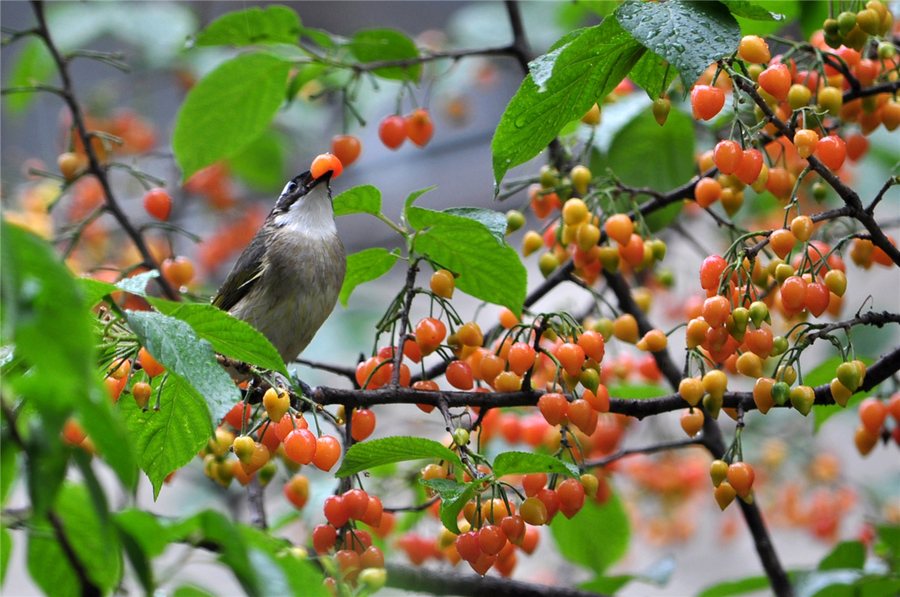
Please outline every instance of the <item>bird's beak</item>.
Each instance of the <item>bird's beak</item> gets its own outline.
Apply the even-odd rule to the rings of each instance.
[[[329,170],[322,175],[318,178],[313,180],[309,186],[310,189],[314,188],[317,185],[323,182],[330,187],[330,181],[333,175],[334,170]]]

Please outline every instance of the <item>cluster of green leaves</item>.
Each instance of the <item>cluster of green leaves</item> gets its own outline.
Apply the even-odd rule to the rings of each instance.
[[[19,464],[24,467],[31,506],[27,521],[29,571],[36,583],[50,595],[81,595],[82,586],[54,527],[57,522],[89,581],[105,594],[118,585],[123,573],[122,554],[126,555],[149,594],[155,587],[150,561],[174,541],[216,549],[249,595],[269,594],[274,585],[282,595],[321,589],[321,573],[290,555],[285,544],[256,529],[233,524],[220,514],[209,511],[167,526],[150,514],[133,509],[112,513],[87,453],[62,442],[62,427],[71,416],[78,420],[128,493],[136,491],[138,466],[152,481],[156,496],[166,475],[185,465],[206,445],[216,424],[240,398],[234,384],[216,361],[214,351],[263,368],[287,373],[284,363],[266,338],[250,326],[209,305],[176,303],[148,297],[158,312],[124,311],[124,319],[139,341],[168,371],[151,381],[160,406],[142,411],[127,394],[114,406],[100,382],[97,345],[103,332],[90,309],[113,292],[141,293],[154,271],[115,285],[88,279],[75,279],[45,240],[2,222],[2,296],[0,318],[2,328],[4,403],[2,425],[2,505],[6,503],[17,480]],[[3,558],[0,569],[5,574],[13,538],[5,526],[1,533]],[[64,481],[70,463],[81,471],[83,485]],[[188,588],[178,594],[202,594]]]
[[[283,6],[271,6],[264,9],[252,8],[223,15],[195,36],[193,44],[197,46],[227,46],[250,49],[224,62],[200,80],[190,91],[178,114],[173,137],[174,153],[185,179],[198,170],[218,160],[243,155],[262,138],[266,138],[270,123],[286,99],[289,103],[304,84],[314,79],[330,77],[339,86],[347,84],[354,76],[353,65],[419,57],[419,51],[413,41],[399,32],[381,29],[364,30],[347,39],[303,26],[296,12]],[[387,80],[418,81],[420,74],[420,65],[405,68],[397,67],[374,68],[371,74]],[[319,47],[314,51],[299,43],[302,36]]]
[[[627,76],[654,98],[665,93],[677,73],[687,89],[715,60],[736,52],[741,36],[741,28],[734,16],[777,22],[781,17],[748,2],[688,2],[677,0],[661,3],[647,3],[636,0],[627,0],[599,25],[574,31],[560,39],[548,52],[531,63],[530,72],[504,112],[492,142],[494,176],[498,186],[508,170],[533,158],[546,148],[567,124],[582,117],[597,102],[601,101]]]
[[[414,206],[414,202],[429,189],[412,192],[405,201],[399,226],[391,221],[381,212],[381,193],[375,186],[363,185],[345,191],[334,198],[335,216],[363,213],[372,215],[385,222],[402,236],[411,259],[422,256],[458,274],[457,286],[460,290],[485,301],[505,306],[520,314],[525,299],[527,275],[518,253],[505,243],[506,221],[504,216],[492,210],[472,208],[453,208],[437,211]],[[339,297],[345,307],[351,294],[359,284],[379,278],[390,270],[401,256],[398,252],[390,252],[382,248],[370,248],[348,256],[346,278]]]

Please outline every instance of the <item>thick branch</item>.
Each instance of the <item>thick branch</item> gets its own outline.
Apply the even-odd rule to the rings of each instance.
[[[489,576],[481,577],[475,574],[462,574],[455,570],[445,573],[424,568],[387,564],[387,585],[407,591],[427,593],[433,595],[450,595],[464,597],[602,597],[597,593],[555,586],[550,586]]]
[[[250,521],[253,526],[264,530],[268,527],[265,506],[265,488],[260,484],[258,476],[255,475],[247,487],[248,500],[250,513]]]
[[[637,322],[639,331],[641,335],[645,334],[655,328],[637,304],[631,294],[629,286],[620,273],[613,274],[604,269],[603,274],[616,297],[620,308],[625,312],[631,314]],[[680,368],[673,361],[668,350],[664,350],[652,353],[657,365],[669,384],[673,389],[678,388],[682,375]]]

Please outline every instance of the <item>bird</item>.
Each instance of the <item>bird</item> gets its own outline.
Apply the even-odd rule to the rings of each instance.
[[[344,248],[336,230],[330,184],[334,172],[330,170],[316,178],[307,170],[288,182],[259,230],[238,259],[212,301],[213,305],[252,326],[265,336],[276,349],[285,363],[290,364],[302,353],[335,307],[346,272],[346,258]]]

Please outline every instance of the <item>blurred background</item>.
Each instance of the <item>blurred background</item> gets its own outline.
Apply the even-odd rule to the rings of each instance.
[[[47,8],[52,33],[62,49],[121,53],[130,73],[84,57],[72,62],[75,92],[94,122],[127,122],[137,132],[130,142],[149,149],[129,156],[134,166],[164,181],[175,202],[172,220],[194,237],[151,228],[154,250],[192,258],[197,276],[189,289],[200,297],[211,296],[274,202],[286,180],[307,168],[315,155],[330,150],[330,137],[345,132],[360,137],[363,155],[332,184],[335,194],[362,183],[381,189],[385,214],[395,220],[408,193],[434,186],[417,204],[436,209],[463,205],[526,210],[525,192],[495,204],[489,142],[505,107],[524,77],[514,58],[472,58],[428,64],[421,86],[403,98],[400,113],[425,105],[435,121],[434,139],[423,149],[407,143],[392,152],[378,141],[377,122],[396,111],[399,84],[378,80],[378,89],[364,83],[355,102],[365,127],[341,110],[341,97],[310,84],[277,116],[274,125],[252,149],[206,172],[207,180],[184,187],[169,143],[177,112],[191,84],[237,52],[222,48],[189,48],[188,38],[221,14],[269,2],[154,2],[50,3]],[[835,417],[819,431],[814,445],[793,445],[789,439],[812,424],[784,412],[771,413],[764,422],[750,416],[744,450],[771,468],[770,491],[759,495],[781,557],[788,570],[812,565],[831,549],[838,538],[856,538],[870,521],[900,516],[900,482],[895,451],[877,450],[864,462],[851,444],[855,413]],[[646,581],[627,584],[621,595],[686,595],[719,581],[763,572],[736,507],[720,515],[705,484],[706,453],[679,453],[668,458],[636,460],[614,484],[626,500],[633,527],[630,551],[611,573],[637,575]],[[512,40],[504,5],[499,2],[301,2],[281,3],[296,10],[304,26],[348,37],[363,28],[395,28],[430,49],[495,47]],[[0,187],[5,214],[28,219],[28,201],[55,201],[59,183],[35,178],[30,169],[56,171],[56,157],[67,149],[69,116],[58,96],[43,93],[31,98],[4,96],[0,133]],[[373,346],[373,328],[406,274],[399,265],[389,276],[356,288],[347,309],[339,306],[303,356],[350,367]],[[677,281],[671,291],[656,287],[651,316],[662,327],[681,318],[702,257],[725,249],[712,219],[695,213],[682,216],[678,230],[660,233],[669,246],[666,264]],[[149,484],[143,482],[136,503],[159,514],[177,516],[217,507],[246,520],[245,490],[235,484],[226,491],[205,477],[199,460],[180,471],[154,504]],[[599,22],[599,14],[575,2],[522,2],[521,6],[533,57],[541,54],[565,32]],[[238,585],[216,565],[212,555],[188,548],[165,555],[159,578],[191,579],[220,596],[239,592]],[[867,302],[875,309],[900,309],[900,278],[895,268],[857,274],[845,299],[845,315]],[[130,243],[105,216],[91,232],[95,238],[69,259],[75,269],[97,260],[123,268],[136,258]],[[848,172],[863,197],[872,197],[900,156],[898,137],[881,130],[871,137],[873,156]],[[515,578],[568,585],[590,576],[556,556],[549,532],[535,556],[521,560]],[[337,226],[348,253],[374,246],[399,247],[396,234],[367,215],[340,217]],[[409,408],[379,407],[377,436],[409,433],[442,437],[443,422]],[[650,101],[640,90],[607,107],[596,137],[609,143],[623,120],[648,109]],[[625,441],[629,447],[682,436],[675,414],[633,425]],[[4,46],[0,59],[4,87],[41,62],[27,41]],[[123,208],[140,225],[153,223],[140,204],[144,189],[124,171],[112,177]],[[275,483],[270,486],[272,520],[286,520],[281,534],[301,543],[318,519],[294,520]],[[77,188],[45,219],[27,222],[52,236],[90,196],[91,188]],[[579,314],[592,304],[590,295],[571,286],[538,303],[537,311],[565,308]],[[36,595],[24,571],[24,541],[17,542],[3,594]],[[35,24],[31,6],[24,2],[1,2],[0,15],[4,28],[22,30]],[[900,342],[895,329],[863,330],[857,339],[875,356]],[[458,294],[453,301],[463,318],[476,316],[486,330],[499,310]],[[305,513],[321,512],[320,503],[334,489],[331,477],[311,475],[314,493]],[[301,366],[298,372],[309,384],[347,384],[346,380]],[[713,136],[703,132],[696,148],[658,147],[693,162],[692,152],[712,148]],[[896,229],[900,208],[896,187],[879,208]],[[509,172],[507,180],[535,174],[545,156]],[[530,290],[542,281],[534,256],[527,260]],[[632,364],[632,373],[640,354],[614,348],[612,355]],[[657,483],[660,476],[682,480],[676,487]],[[403,496],[389,496],[385,505],[400,506]],[[508,239],[518,249],[524,230]],[[648,156],[642,168],[654,169],[656,157]],[[436,534],[437,521],[425,521],[426,529]],[[617,3],[596,3],[603,11]],[[864,495],[848,487],[866,487]]]

